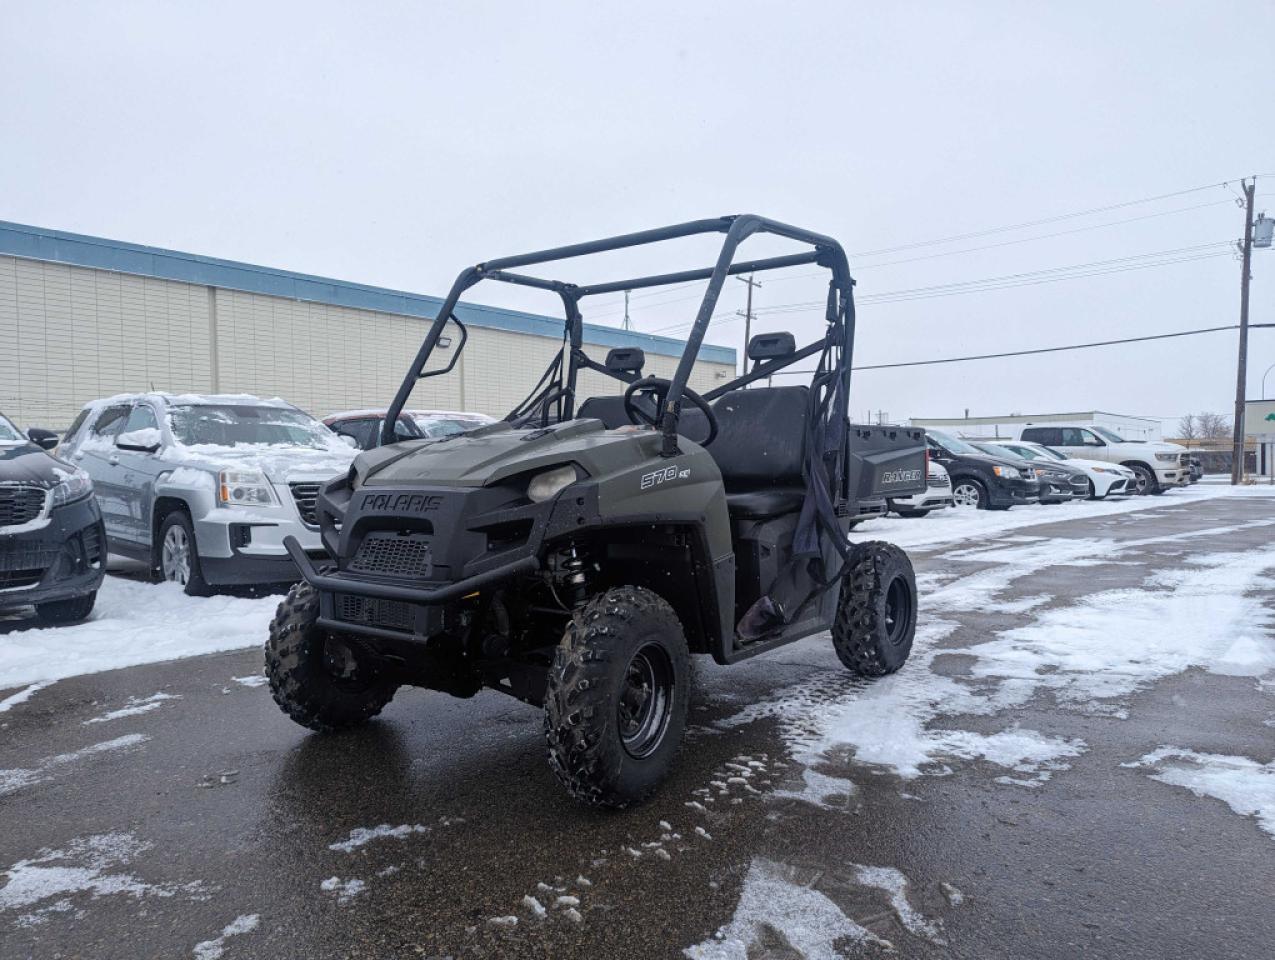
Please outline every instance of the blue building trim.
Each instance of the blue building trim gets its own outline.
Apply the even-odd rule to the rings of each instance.
[[[141,245],[9,222],[0,220],[0,254],[319,303],[417,317],[431,321],[444,301],[440,298]],[[461,321],[474,326],[561,339],[564,325],[562,319],[462,301],[456,311]],[[684,340],[586,323],[583,329],[584,341],[598,346],[637,346],[655,355],[682,356]],[[706,344],[700,348],[699,360],[736,365],[736,349]]]

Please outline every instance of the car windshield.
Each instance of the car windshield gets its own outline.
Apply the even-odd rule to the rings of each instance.
[[[21,442],[26,440],[16,426],[3,415],[0,413],[0,442]]]
[[[433,438],[459,434],[490,422],[487,418],[479,417],[443,416],[423,414],[411,414],[412,418],[424,437]]]
[[[951,435],[941,431],[929,430],[927,434],[951,454],[981,454],[979,450],[972,445]]]
[[[1027,446],[1015,446],[1005,448],[1017,455],[1029,460],[1040,459],[1044,458],[1046,455],[1043,450]]]
[[[1108,429],[1097,426],[1092,426],[1091,429],[1105,439],[1114,443],[1123,443],[1128,442],[1123,437]]]
[[[1003,446],[993,443],[982,442],[974,445],[987,454],[994,456],[1010,458],[1025,458],[1027,454],[1022,454]]]
[[[283,445],[330,449],[331,433],[320,423],[299,410],[265,405],[223,405],[197,404],[171,407],[168,415],[169,425],[176,440],[185,446],[208,445],[231,447],[270,445]]]
[[[1064,460],[1068,459],[1063,453],[1053,448],[1042,445],[1038,449],[1045,454],[1057,460]]]

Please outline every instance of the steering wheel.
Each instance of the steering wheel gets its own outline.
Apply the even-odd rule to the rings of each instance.
[[[623,396],[624,410],[629,422],[637,425],[646,425],[659,429],[666,405],[668,394],[672,385],[670,380],[653,376],[636,381],[629,385]],[[701,441],[695,441],[701,446],[709,446],[718,435],[719,425],[714,412],[706,400],[690,389],[683,387],[683,397],[704,414],[708,427],[707,437]],[[635,396],[639,393],[646,394],[655,398],[656,414],[652,415],[636,403]]]

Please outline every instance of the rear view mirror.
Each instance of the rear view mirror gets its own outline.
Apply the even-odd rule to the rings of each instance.
[[[358,441],[353,437],[347,434],[338,434],[342,441],[346,443],[346,445],[354,449],[360,449]]]
[[[52,450],[59,444],[59,436],[53,431],[42,428],[32,427],[27,430],[27,435],[30,440],[38,446],[45,450]]]

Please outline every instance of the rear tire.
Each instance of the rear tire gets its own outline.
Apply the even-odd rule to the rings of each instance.
[[[667,776],[685,729],[689,692],[689,652],[678,617],[666,601],[647,589],[628,586],[606,590],[575,612],[554,655],[546,689],[544,726],[552,770],[574,799],[589,805],[621,808],[649,797]]]
[[[375,677],[340,677],[328,667],[325,648],[326,632],[318,627],[319,597],[314,588],[303,582],[293,585],[280,605],[270,626],[265,651],[265,670],[274,700],[298,724],[320,732],[330,732],[360,725],[377,715],[394,696],[397,685]]]
[[[901,668],[909,656],[917,621],[917,591],[913,567],[906,553],[895,545],[880,541],[870,541],[854,545],[843,572],[836,615],[831,632],[834,648],[844,666],[860,677],[882,677]]]
[[[97,590],[83,596],[62,600],[36,604],[35,606],[37,617],[43,622],[54,625],[70,623],[85,620],[91,612],[95,603]]]

